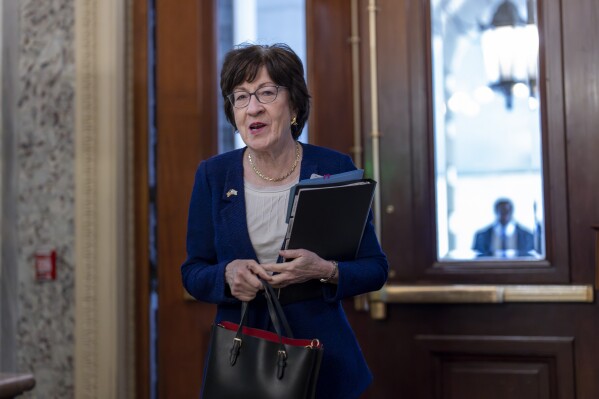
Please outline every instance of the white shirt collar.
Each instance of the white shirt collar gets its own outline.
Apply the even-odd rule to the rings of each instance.
[[[506,236],[510,236],[514,234],[515,232],[516,226],[515,222],[511,221],[505,226],[505,228],[504,232]],[[494,231],[496,235],[500,236],[502,234],[503,226],[499,223],[495,223],[494,227]]]

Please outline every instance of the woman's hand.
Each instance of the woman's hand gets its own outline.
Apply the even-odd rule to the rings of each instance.
[[[255,298],[257,292],[263,288],[258,276],[264,280],[270,282],[271,278],[270,274],[265,271],[265,269],[254,260],[250,259],[239,259],[233,261],[226,266],[225,271],[225,279],[230,288],[232,295],[236,298],[242,301],[249,301]]]
[[[330,276],[335,267],[331,262],[321,258],[313,252],[303,249],[295,249],[293,250],[282,250],[278,253],[284,258],[293,260],[287,262],[271,264],[263,264],[262,266],[266,271],[275,273],[268,282],[275,288],[282,288],[288,285],[300,283],[313,279],[325,278]]]

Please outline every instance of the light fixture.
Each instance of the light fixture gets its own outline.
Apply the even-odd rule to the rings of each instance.
[[[489,87],[505,96],[506,109],[512,109],[514,100],[513,89],[516,84],[523,83],[529,87],[530,95],[535,97],[538,65],[538,32],[535,20],[535,13],[534,0],[527,0],[527,18],[523,19],[520,15],[516,5],[510,0],[503,0],[494,12],[491,22],[486,25],[481,25],[482,30],[481,41],[486,73],[490,82]]]

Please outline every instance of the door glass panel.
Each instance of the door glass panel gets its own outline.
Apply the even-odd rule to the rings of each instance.
[[[539,260],[545,257],[544,243],[543,178],[541,149],[540,100],[537,86],[538,64],[538,35],[535,0],[431,0],[432,54],[437,237],[439,261],[472,260]]]
[[[306,64],[305,0],[218,0],[217,4],[218,22],[218,72],[220,78],[220,69],[224,56],[231,48],[242,43],[268,44],[283,43],[288,45],[295,51],[302,61],[305,70]],[[235,148],[242,148],[244,144],[239,135],[235,133],[225,117],[222,104],[223,100],[219,89],[218,93],[219,115],[219,152],[225,152]],[[307,124],[298,140],[306,143],[308,139],[308,127]]]

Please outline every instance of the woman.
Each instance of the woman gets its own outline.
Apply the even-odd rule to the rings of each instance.
[[[313,175],[333,174],[356,169],[348,155],[312,145],[300,144],[297,140],[309,115],[309,97],[300,59],[287,45],[276,44],[271,46],[245,45],[232,50],[225,56],[221,76],[221,87],[227,119],[239,133],[247,147],[213,157],[199,165],[190,204],[187,239],[188,258],[182,266],[183,283],[188,292],[198,300],[217,304],[216,323],[222,320],[239,321],[241,301],[253,301],[247,324],[253,327],[272,330],[265,301],[258,293],[262,288],[258,276],[281,290],[281,301],[295,337],[318,338],[325,347],[317,389],[317,398],[357,398],[371,382],[372,377],[342,308],[341,299],[379,289],[387,279],[388,263],[375,235],[370,215],[356,261],[341,262],[322,258],[306,249],[280,251],[287,227],[285,220],[289,189],[301,179],[309,178]],[[289,262],[276,263],[280,255]]]

